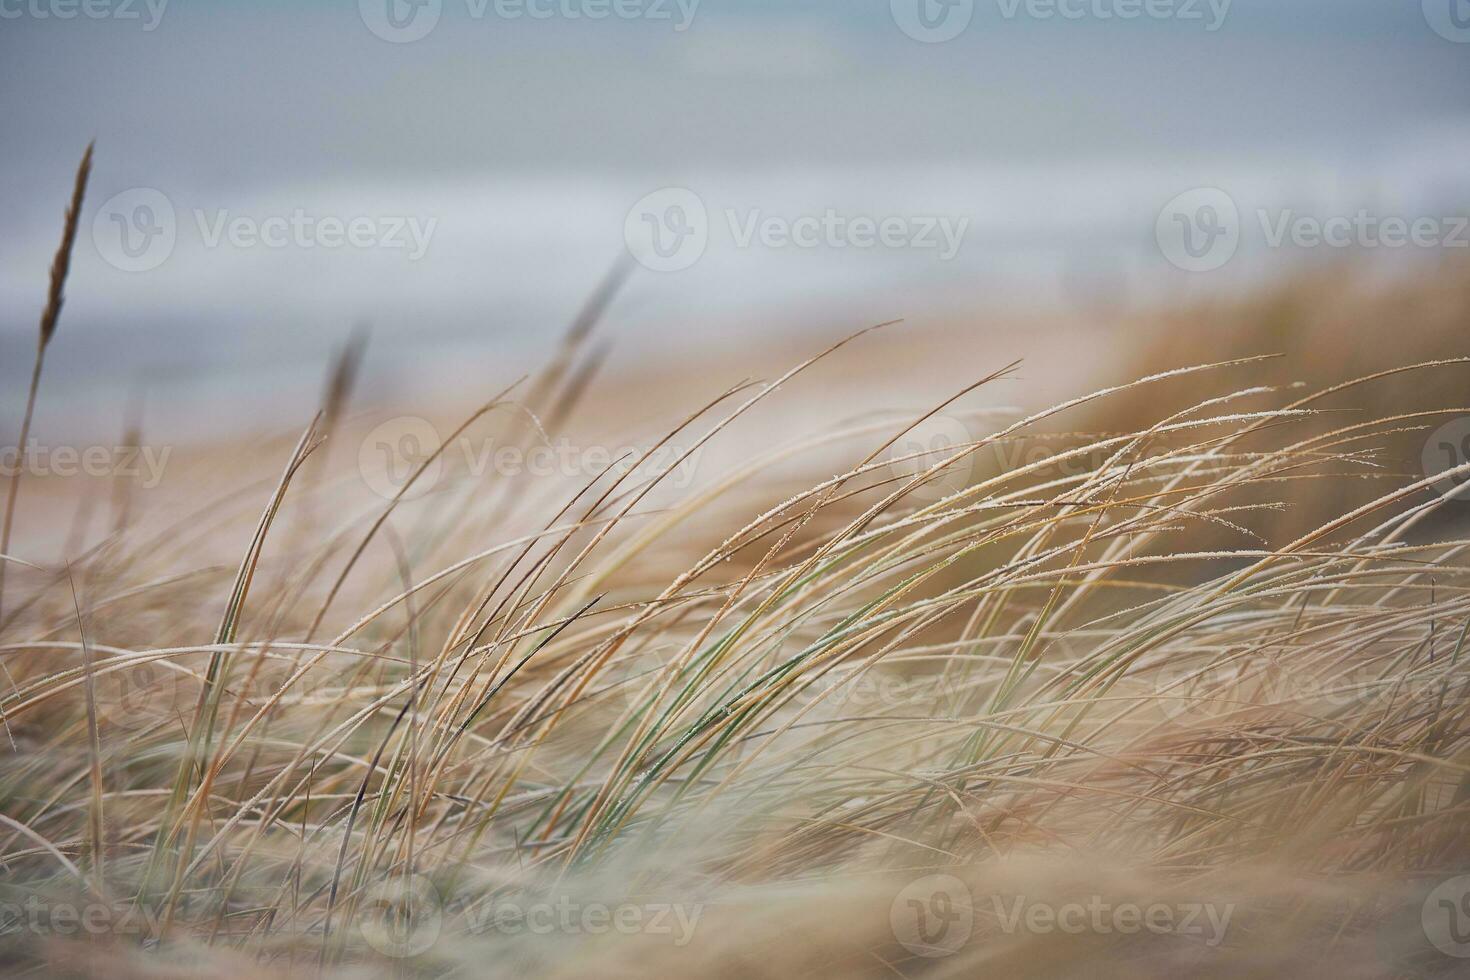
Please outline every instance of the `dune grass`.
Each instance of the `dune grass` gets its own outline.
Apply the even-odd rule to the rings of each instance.
[[[1084,444],[922,504],[913,493],[968,455],[1111,393],[1103,391],[940,454],[894,459],[882,435],[846,471],[760,513],[663,585],[628,570],[725,493],[759,497],[760,465],[668,507],[639,509],[660,474],[611,475],[573,493],[537,525],[486,527],[476,512],[498,510],[493,489],[453,479],[414,506],[391,500],[322,529],[320,541],[274,542],[278,513],[315,441],[309,430],[286,461],[222,605],[192,600],[194,571],[122,528],[78,572],[87,602],[71,603],[65,578],[43,583],[7,627],[3,651],[14,682],[0,703],[14,744],[2,779],[8,890],[52,897],[79,893],[147,926],[106,940],[161,955],[203,946],[307,971],[382,958],[360,920],[383,912],[382,888],[409,881],[486,904],[545,889],[586,887],[720,905],[725,891],[800,886],[820,890],[939,869],[965,874],[1020,855],[1116,861],[1197,893],[1245,863],[1275,865],[1307,881],[1444,871],[1463,858],[1467,787],[1464,542],[1404,545],[1403,529],[1447,503],[1426,479],[1405,478],[1375,501],[1289,543],[1256,541],[1243,490],[1348,477],[1383,432],[1432,425],[1434,416],[1359,422],[1296,439],[1317,397],[1262,409],[1271,393],[1249,390],[1211,399],[1143,430]],[[778,385],[731,393],[686,423],[697,444]],[[454,928],[478,922],[471,904],[457,906],[435,948],[392,965],[431,972],[459,954]],[[1231,527],[1239,546],[1202,553],[1187,548],[1191,526]],[[904,970],[893,936],[856,939],[853,948]],[[20,934],[16,962],[44,962],[57,937]],[[127,642],[129,618],[149,612],[148,643]],[[96,692],[130,691],[124,707],[92,704]],[[1248,364],[1190,369],[1202,379],[1251,369]],[[1068,474],[1070,457],[1102,462]]]
[[[1435,361],[1289,393],[1253,384],[1260,358],[1177,369],[1082,396],[959,445],[906,453],[902,437],[925,417],[788,436],[764,454],[669,494],[667,474],[857,336],[774,379],[711,395],[644,455],[582,484],[464,474],[446,455],[424,457],[389,500],[362,493],[340,393],[263,478],[256,462],[220,500],[162,530],[129,520],[65,569],[22,568],[3,624],[5,763],[0,770],[0,956],[11,972],[123,975],[390,974],[1019,975],[1451,975],[1462,963],[1426,940],[1424,891],[1470,868],[1470,599],[1466,540],[1423,541],[1411,533],[1456,507],[1454,477],[1427,477],[1375,452],[1384,442],[1470,412],[1463,404],[1370,418],[1321,410],[1407,377],[1464,377],[1470,360]],[[1129,430],[1071,437],[1046,457],[998,469],[971,465],[994,449],[1182,379],[1209,396]],[[514,405],[518,418],[556,419],[589,391],[588,325],[580,322],[553,365],[469,415],[465,433]],[[1022,927],[1004,914],[1014,901],[1056,909],[1080,902],[1209,909],[1216,931]],[[1379,489],[1300,535],[1271,540],[1275,502],[1305,491],[1323,500],[1362,475]],[[766,474],[820,450],[849,463],[779,500]],[[349,440],[336,469],[299,479],[330,439]],[[957,412],[1003,368],[936,402],[935,413]],[[240,543],[232,568],[201,559],[225,541]],[[960,470],[959,490],[928,492]],[[689,562],[691,541],[717,542]]]

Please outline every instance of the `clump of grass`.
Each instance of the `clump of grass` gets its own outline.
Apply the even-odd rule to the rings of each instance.
[[[12,682],[0,703],[16,744],[0,768],[0,903],[13,927],[0,943],[7,967],[91,974],[463,973],[792,975],[1217,975],[1445,973],[1455,968],[1418,922],[1432,888],[1470,868],[1470,540],[1410,541],[1409,531],[1454,506],[1435,479],[1389,470],[1377,495],[1283,538],[1273,502],[1373,471],[1383,438],[1434,427],[1459,405],[1366,418],[1323,411],[1397,379],[1463,375],[1470,359],[1428,362],[1290,394],[1251,382],[1261,358],[1179,368],[1083,395],[955,446],[896,454],[909,423],[864,422],[792,439],[670,495],[668,475],[845,341],[765,384],[739,384],[688,413],[643,455],[585,481],[458,472],[448,456],[429,455],[389,500],[367,494],[353,463],[305,487],[292,479],[318,441],[319,421],[277,461],[274,485],[240,477],[223,501],[162,531],[131,520],[66,576],[35,586],[0,635]],[[1180,381],[1215,392],[1139,425],[1064,441],[1055,453],[929,493],[991,448]],[[507,425],[530,442],[593,390],[583,321],[512,412],[513,387],[470,416],[456,434]],[[1018,929],[1006,909],[1037,905],[1209,906],[1218,932]],[[766,481],[774,464],[843,457],[791,496]],[[602,910],[631,930],[560,918],[559,909]],[[936,404],[945,411],[1009,371],[1001,368]],[[204,555],[237,539],[243,556],[222,569]],[[98,928],[77,930],[58,910],[81,907]],[[279,521],[305,506],[324,521]],[[327,428],[351,439],[339,407]],[[1197,548],[1201,527],[1225,542]]]
[[[344,514],[310,559],[311,576],[271,558],[266,531],[310,442],[297,446],[260,522],[211,644],[197,641],[211,606],[170,600],[190,569],[135,562],[147,581],[101,583],[85,643],[42,601],[4,639],[18,685],[0,701],[20,743],[0,779],[10,829],[0,836],[11,895],[102,891],[107,907],[144,925],[98,940],[134,952],[139,971],[186,953],[230,974],[249,962],[305,972],[360,963],[435,974],[488,955],[542,971],[575,973],[593,959],[714,968],[737,937],[773,943],[769,907],[807,932],[769,963],[903,973],[924,963],[883,919],[903,887],[938,872],[1002,894],[1204,896],[1242,906],[1221,946],[1015,937],[988,920],[943,964],[962,972],[993,962],[1040,976],[1101,955],[1157,972],[1182,957],[1203,969],[1284,968],[1360,951],[1382,914],[1372,890],[1463,867],[1470,788],[1467,541],[1404,545],[1401,530],[1444,504],[1430,480],[1405,478],[1391,492],[1290,542],[1261,542],[1250,527],[1261,506],[1234,502],[1246,490],[1341,478],[1384,431],[1432,424],[1434,414],[1315,429],[1317,393],[1273,407],[1269,390],[1228,391],[1147,427],[1063,451],[1102,463],[1079,473],[1061,457],[1029,463],[933,501],[915,492],[987,445],[1140,385],[1249,369],[1251,363],[1195,367],[1084,396],[965,445],[895,461],[883,452],[900,433],[833,433],[854,451],[851,467],[729,529],[693,567],[634,571],[727,494],[760,500],[761,459],[669,508],[639,509],[662,473],[610,474],[544,504],[538,522],[489,528],[476,519],[531,488],[451,480],[416,506],[400,499]],[[490,909],[553,895],[603,903],[668,902],[709,909],[714,927],[683,946],[567,934],[541,945],[483,928]],[[88,721],[88,682],[146,675],[151,697],[169,692],[176,713]],[[718,398],[677,428],[696,446],[798,376],[803,364],[779,381]],[[384,939],[382,915],[412,909],[406,895],[432,903],[437,941],[422,949]],[[1234,529],[1237,546],[1203,553],[1172,547],[1196,525]],[[23,934],[14,961],[75,967],[74,954]],[[170,609],[168,626],[136,645],[123,641],[130,616],[149,606]],[[330,592],[361,611],[326,616],[330,640],[305,641]],[[100,728],[101,793],[80,744]],[[395,544],[374,561],[356,542],[380,529]],[[94,882],[76,861],[103,853],[106,879]],[[90,814],[106,813],[106,841],[96,842]],[[350,584],[321,570],[354,561]],[[1463,364],[1426,364],[1405,371],[1463,370]],[[747,954],[730,970],[761,972]],[[1161,584],[1158,568],[1190,570]]]

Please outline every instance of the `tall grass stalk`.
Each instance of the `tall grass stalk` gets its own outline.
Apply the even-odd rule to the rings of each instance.
[[[65,215],[62,239],[51,265],[47,301],[40,318],[37,348],[18,440],[16,468],[11,476],[3,522],[0,526],[0,617],[3,617],[5,575],[9,559],[10,541],[21,474],[37,397],[45,353],[55,333],[64,301],[64,291],[92,162],[93,144],[89,143],[84,152],[76,173],[71,197]]]

